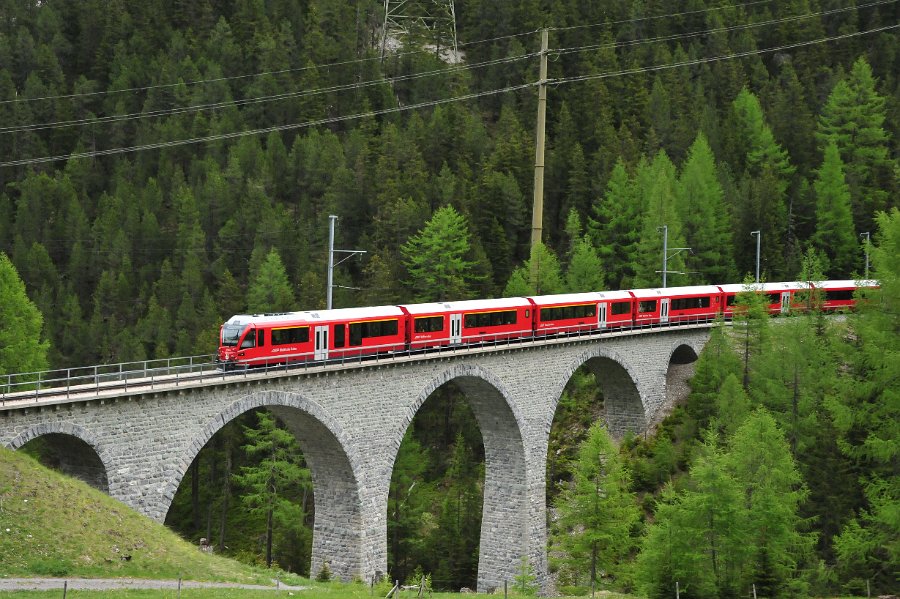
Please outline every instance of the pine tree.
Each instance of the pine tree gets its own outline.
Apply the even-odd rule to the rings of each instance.
[[[848,278],[858,263],[857,245],[850,203],[850,190],[844,178],[843,167],[837,145],[832,141],[825,150],[824,161],[820,169],[814,186],[817,198],[816,217],[817,226],[814,240],[815,246],[826,254],[830,262],[828,273],[831,277],[841,279]]]
[[[504,297],[557,294],[563,292],[564,284],[558,259],[554,253],[542,243],[539,242],[532,250],[531,258],[513,272],[508,281],[503,293]]]
[[[586,234],[575,244],[569,264],[565,274],[565,288],[567,292],[573,293],[603,290],[605,288],[603,267],[589,238]]]

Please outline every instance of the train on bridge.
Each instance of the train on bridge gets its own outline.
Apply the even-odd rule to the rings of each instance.
[[[221,326],[217,361],[226,369],[342,359],[353,359],[398,352],[421,352],[456,346],[514,341],[653,326],[708,322],[720,316],[730,320],[738,306],[735,299],[746,289],[763,295],[772,314],[808,310],[814,297],[820,309],[827,311],[851,310],[855,304],[854,294],[859,287],[877,287],[875,281],[844,281],[764,283],[750,286],[736,284],[589,292],[583,293],[308,311],[233,316]]]

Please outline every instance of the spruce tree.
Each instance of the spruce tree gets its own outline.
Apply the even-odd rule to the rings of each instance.
[[[850,190],[844,178],[843,167],[837,145],[832,140],[825,151],[823,162],[814,185],[817,199],[816,214],[817,227],[814,239],[815,246],[826,254],[830,262],[828,274],[831,278],[847,279],[858,264],[858,246],[851,213]]]

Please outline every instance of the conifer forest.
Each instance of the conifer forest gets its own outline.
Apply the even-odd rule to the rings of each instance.
[[[659,286],[664,225],[669,248],[692,248],[671,258],[668,286],[737,283],[753,276],[759,239],[761,275],[769,281],[877,278],[879,285],[855,313],[839,318],[811,314],[771,320],[751,292],[733,326],[716,328],[696,363],[688,397],[650,434],[611,440],[603,424],[603,395],[589,371],[577,370],[563,395],[552,427],[547,469],[548,553],[555,590],[576,595],[606,588],[655,597],[704,598],[864,595],[900,591],[900,191],[900,10],[897,0],[471,0],[406,2],[407,14],[454,14],[456,19],[410,20],[406,33],[384,36],[386,2],[379,0],[5,0],[0,3],[0,374],[214,353],[221,322],[234,314],[325,308],[330,215],[338,216],[334,247],[366,251],[335,267],[334,308]],[[315,492],[296,440],[267,410],[243,414],[214,436],[186,474],[165,522],[192,542],[206,536],[219,553],[324,579],[330,573],[309,571]],[[388,569],[392,580],[429,580],[435,590],[476,586],[485,456],[478,425],[464,395],[450,382],[436,391],[417,414],[396,457],[388,508]],[[542,30],[549,39],[542,244],[531,247],[538,84]],[[520,587],[528,588],[529,564],[523,562]]]

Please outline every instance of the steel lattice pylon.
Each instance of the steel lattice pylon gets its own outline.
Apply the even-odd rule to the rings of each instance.
[[[452,52],[448,62],[459,62],[457,40],[454,0],[384,0],[384,18],[381,49],[382,61],[390,45],[402,39],[420,38],[424,46],[432,45],[440,54],[441,48],[446,48],[448,52]]]

